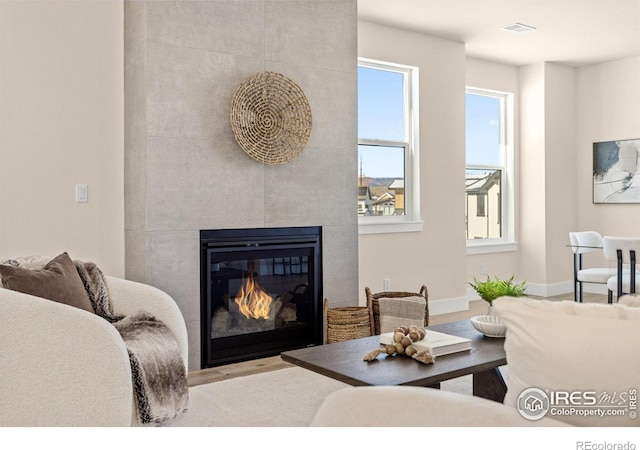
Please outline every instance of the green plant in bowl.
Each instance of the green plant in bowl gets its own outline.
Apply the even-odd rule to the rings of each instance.
[[[509,279],[505,280],[501,279],[496,276],[492,278],[488,276],[484,282],[474,277],[473,283],[468,283],[478,294],[482,299],[488,302],[490,306],[491,306],[494,299],[504,296],[518,297],[525,296],[526,287],[526,281],[519,283],[513,283],[514,276],[512,275]]]

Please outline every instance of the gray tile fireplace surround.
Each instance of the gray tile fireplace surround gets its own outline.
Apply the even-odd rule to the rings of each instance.
[[[125,88],[125,274],[129,278],[162,288],[177,301],[185,319],[189,336],[189,370],[200,369],[200,284],[199,231],[209,229],[322,226],[324,294],[335,305],[354,305],[358,303],[358,238],[356,210],[357,186],[357,17],[356,1],[244,1],[186,2],[124,1]],[[267,166],[250,158],[235,142],[229,120],[229,107],[236,87],[251,74],[267,70],[281,73],[301,86],[311,106],[313,126],[308,144],[300,156],[285,165]]]

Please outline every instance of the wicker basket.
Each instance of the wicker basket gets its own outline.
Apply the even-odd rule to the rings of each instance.
[[[378,299],[383,298],[392,298],[415,297],[419,296],[425,298],[426,302],[424,316],[424,326],[429,326],[429,320],[428,292],[427,288],[424,284],[418,293],[406,292],[397,292],[389,291],[372,294],[369,288],[365,287],[367,306],[371,309],[372,313],[374,328],[374,334],[380,334],[380,311]]]
[[[365,337],[372,336],[374,332],[372,311],[368,306],[360,307],[344,307],[328,308],[328,299],[324,299],[324,343],[328,344]]]

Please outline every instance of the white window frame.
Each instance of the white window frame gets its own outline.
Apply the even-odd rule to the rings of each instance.
[[[474,254],[505,252],[517,250],[517,243],[515,239],[515,226],[514,163],[514,93],[471,87],[467,87],[465,93],[470,94],[487,96],[500,99],[500,161],[498,166],[489,165],[465,164],[465,169],[495,170],[501,169],[501,215],[502,237],[498,238],[476,239],[466,239],[466,251],[467,255]]]
[[[404,100],[405,106],[404,115],[405,133],[406,141],[393,141],[363,138],[358,137],[358,145],[397,147],[404,147],[405,175],[404,183],[405,197],[405,214],[401,216],[358,216],[359,234],[367,234],[423,231],[423,222],[420,217],[419,160],[418,141],[419,99],[418,83],[419,77],[418,68],[399,64],[363,58],[358,58],[358,66],[403,73],[404,77]]]

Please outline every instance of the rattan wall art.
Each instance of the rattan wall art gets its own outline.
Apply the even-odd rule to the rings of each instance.
[[[310,106],[302,89],[293,81],[281,74],[267,71],[252,75],[240,84],[233,97],[230,112],[231,125],[236,141],[249,156],[262,163],[272,165],[287,163],[299,156],[308,142],[312,126],[312,119]]]

